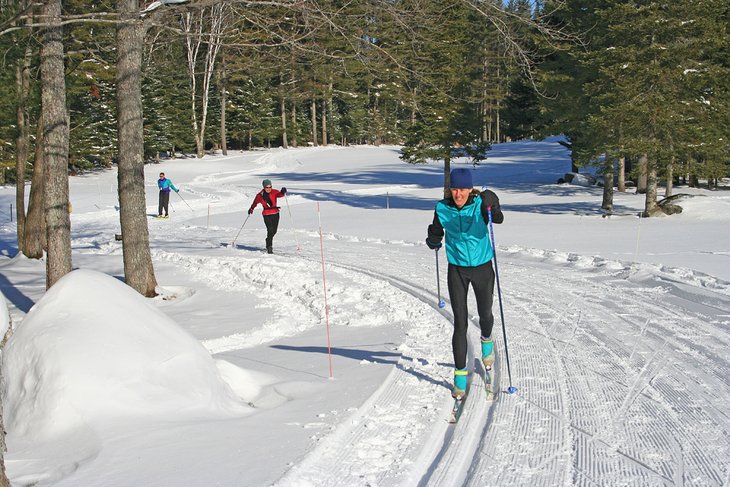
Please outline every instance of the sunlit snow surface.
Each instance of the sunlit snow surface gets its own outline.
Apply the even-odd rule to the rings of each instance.
[[[4,351],[7,469],[13,484],[70,486],[187,485],[374,486],[435,485],[728,485],[730,457],[730,333],[729,197],[726,190],[674,189],[695,196],[681,201],[682,215],[639,220],[643,195],[616,193],[614,215],[603,216],[600,188],[555,184],[570,168],[567,151],[553,140],[498,144],[474,171],[475,184],[495,190],[505,211],[505,223],[494,227],[510,363],[508,374],[499,305],[495,298],[496,384],[501,392],[513,383],[517,394],[499,393],[492,404],[483,400],[480,375],[473,374],[464,414],[456,426],[448,425],[452,364],[445,256],[440,255],[440,288],[447,308],[438,310],[435,256],[423,243],[442,184],[442,164],[411,165],[398,161],[398,147],[315,148],[248,152],[169,161],[145,167],[148,214],[157,214],[156,175],[163,170],[182,191],[172,197],[171,218],[148,221],[159,297],[144,300],[121,283],[123,270],[115,171],[71,177],[73,259],[75,270],[45,294],[45,263],[16,257],[15,226],[6,212],[0,218],[0,283],[16,332]],[[247,222],[245,213],[265,177],[288,189],[272,256],[263,253],[265,231],[259,208]],[[14,188],[0,189],[0,208],[14,203]],[[471,334],[474,361],[479,334],[475,326]]]

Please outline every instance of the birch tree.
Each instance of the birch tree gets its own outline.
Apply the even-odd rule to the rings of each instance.
[[[224,3],[219,3],[208,8],[204,7],[197,12],[189,11],[182,14],[182,28],[185,33],[185,43],[187,58],[187,67],[190,80],[190,88],[192,115],[192,126],[195,137],[197,157],[203,158],[205,149],[205,134],[207,121],[210,87],[215,70],[216,61],[221,45],[221,39],[224,27],[224,18],[227,10]],[[202,61],[200,57],[205,44],[205,53]],[[200,67],[200,81],[198,74],[199,63],[202,63]],[[200,105],[198,108],[198,97],[200,97]]]

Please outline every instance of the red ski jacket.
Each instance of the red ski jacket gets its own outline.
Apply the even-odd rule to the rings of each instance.
[[[277,205],[277,198],[285,195],[278,190],[272,188],[270,192],[266,194],[265,190],[261,190],[255,197],[253,202],[248,212],[252,212],[259,203],[263,206],[263,215],[270,215],[279,213],[279,208]],[[269,201],[268,202],[265,196],[267,196]]]

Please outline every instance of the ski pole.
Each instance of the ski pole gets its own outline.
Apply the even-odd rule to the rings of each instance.
[[[504,340],[509,384],[507,391],[509,394],[513,394],[517,392],[517,388],[512,385],[508,347],[506,330],[503,310],[501,290],[497,262],[496,247],[494,238],[491,205],[488,208],[489,231],[493,252],[493,256],[495,275],[497,287],[501,322]]]
[[[297,244],[297,251],[301,251],[297,235],[296,236],[296,231],[294,228],[294,223],[293,218],[288,201],[288,198],[285,193],[284,197],[288,212],[289,213],[292,226],[292,228],[294,231],[295,236],[295,240]]]
[[[238,232],[236,236],[233,240],[231,244],[231,248],[235,246],[235,242],[240,234],[251,215],[249,214],[244,221]]]
[[[190,205],[187,202],[179,193],[180,192],[176,192],[176,193],[183,201],[191,210],[192,211],[194,211]]]
[[[436,267],[437,292],[438,294],[438,307],[442,310],[445,306],[445,302],[441,299],[440,286],[439,270],[438,251],[440,249],[435,249]]]

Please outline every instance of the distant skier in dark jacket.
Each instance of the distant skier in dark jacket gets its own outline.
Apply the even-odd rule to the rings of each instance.
[[[165,218],[169,217],[168,209],[170,192],[172,190],[179,193],[179,189],[175,187],[171,181],[165,177],[165,173],[160,173],[158,181],[158,186],[160,190],[159,195],[158,214],[157,218]],[[162,214],[164,209],[164,215]]]
[[[277,232],[280,216],[280,209],[277,205],[277,198],[284,196],[288,190],[284,187],[279,190],[272,188],[272,183],[268,178],[262,181],[263,189],[255,197],[253,202],[248,211],[248,214],[251,215],[258,204],[263,205],[263,218],[267,229],[266,246],[267,253],[273,254],[273,237]]]
[[[473,286],[480,322],[482,359],[485,367],[490,368],[494,362],[494,347],[491,335],[494,321],[492,306],[495,276],[491,261],[494,255],[489,235],[488,212],[491,207],[492,223],[502,223],[504,219],[496,194],[488,189],[481,193],[473,188],[470,170],[459,168],[452,171],[450,177],[450,195],[437,203],[432,224],[428,226],[427,246],[433,250],[440,249],[444,235],[448,263],[447,283],[454,319],[452,346],[455,365],[453,396],[459,398],[465,395],[467,380],[467,328],[468,320],[467,297],[469,286]]]

